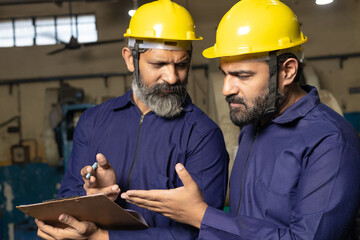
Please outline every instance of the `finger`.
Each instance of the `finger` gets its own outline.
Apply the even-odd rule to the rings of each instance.
[[[124,199],[126,199],[130,196],[125,192],[121,194],[121,198]]]
[[[190,186],[196,184],[194,180],[193,180],[191,176],[185,168],[181,163],[177,163],[179,164],[176,164],[175,169],[178,175],[184,186]]]
[[[55,240],[55,238],[48,234],[44,232],[40,229],[38,229],[37,233],[38,237],[42,238],[40,239],[49,240]]]
[[[84,180],[86,179],[86,175],[91,172],[92,172],[92,168],[89,164],[88,166],[83,167],[80,172],[81,175]]]
[[[69,215],[65,214],[61,214],[59,217],[59,221],[71,227],[77,231],[78,233],[82,235],[86,233],[87,231],[87,224],[77,221],[75,218]]]
[[[99,188],[93,187],[95,188],[89,187],[89,184],[84,184],[84,189],[91,194],[95,194],[102,193],[108,196],[111,195],[119,195],[121,190],[117,184],[107,187],[103,188]]]
[[[131,197],[135,197],[152,201],[162,201],[166,200],[166,197],[168,193],[168,191],[172,191],[170,190],[130,190],[120,195],[126,199]]]
[[[44,222],[37,219],[35,219],[35,222],[38,227],[38,236],[42,238],[47,240],[48,239],[56,239],[56,238],[52,236],[58,233],[58,229],[44,223]]]
[[[91,175],[89,179],[89,183],[91,186],[95,184],[96,184],[96,177],[92,175]]]
[[[91,190],[92,188],[96,188],[97,186],[97,184],[96,177],[92,176],[91,175],[90,179],[84,179],[84,181],[83,188],[87,191]]]
[[[37,219],[36,219],[35,220],[36,225],[40,228],[46,224],[42,221]]]
[[[110,166],[110,165],[107,160],[105,156],[101,153],[99,153],[96,155],[96,159],[100,167],[104,168],[105,169],[109,168]]]
[[[141,198],[134,197],[130,197],[126,199],[126,201],[132,204],[134,204],[140,207],[145,208],[151,211],[155,211],[161,213],[163,213],[164,212],[166,208],[163,203],[156,201],[149,200]]]

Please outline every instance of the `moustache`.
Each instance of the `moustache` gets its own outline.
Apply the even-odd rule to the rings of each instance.
[[[161,84],[156,84],[150,88],[151,92],[155,94],[183,94],[186,89],[182,84],[174,84],[172,85],[168,83],[159,83]]]
[[[235,95],[229,95],[231,96],[226,96],[225,99],[229,104],[232,103],[242,104],[246,106],[246,104],[243,98],[239,97]]]

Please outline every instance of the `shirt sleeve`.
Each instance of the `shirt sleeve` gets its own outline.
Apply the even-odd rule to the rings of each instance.
[[[203,195],[205,202],[211,206],[219,209],[223,209],[225,201],[226,195],[228,176],[228,165],[229,159],[225,144],[221,130],[217,128],[218,129],[214,129],[195,141],[189,141],[190,146],[185,166],[188,171],[198,186]],[[180,185],[182,185],[181,180],[178,179]]]
[[[295,206],[293,208],[291,221],[286,228],[278,226],[271,222],[266,220],[266,216],[262,219],[241,215],[234,215],[209,207],[206,212],[203,219],[200,230],[199,239],[293,239],[315,239],[319,240],[338,239],[351,239],[352,229],[359,205],[360,197],[360,190],[359,186],[360,182],[360,158],[359,150],[347,145],[334,142],[320,144],[317,148],[303,163],[304,169],[299,177],[297,193]]]

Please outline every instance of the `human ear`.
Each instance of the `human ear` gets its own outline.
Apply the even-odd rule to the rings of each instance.
[[[292,84],[293,83],[298,71],[299,64],[296,58],[288,58],[282,65],[281,67],[279,77],[280,75],[279,83],[279,87],[282,89]]]
[[[122,55],[124,59],[128,69],[130,72],[134,72],[135,68],[133,62],[133,57],[131,53],[131,51],[128,47],[124,47],[122,50]]]

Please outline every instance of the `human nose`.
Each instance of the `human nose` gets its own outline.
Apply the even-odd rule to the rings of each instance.
[[[177,83],[179,79],[178,74],[174,65],[168,65],[166,69],[166,71],[163,78],[164,81],[172,85],[173,84]]]
[[[235,83],[230,75],[226,75],[224,78],[223,91],[222,89],[223,93],[224,96],[237,95],[239,92],[239,90]]]

